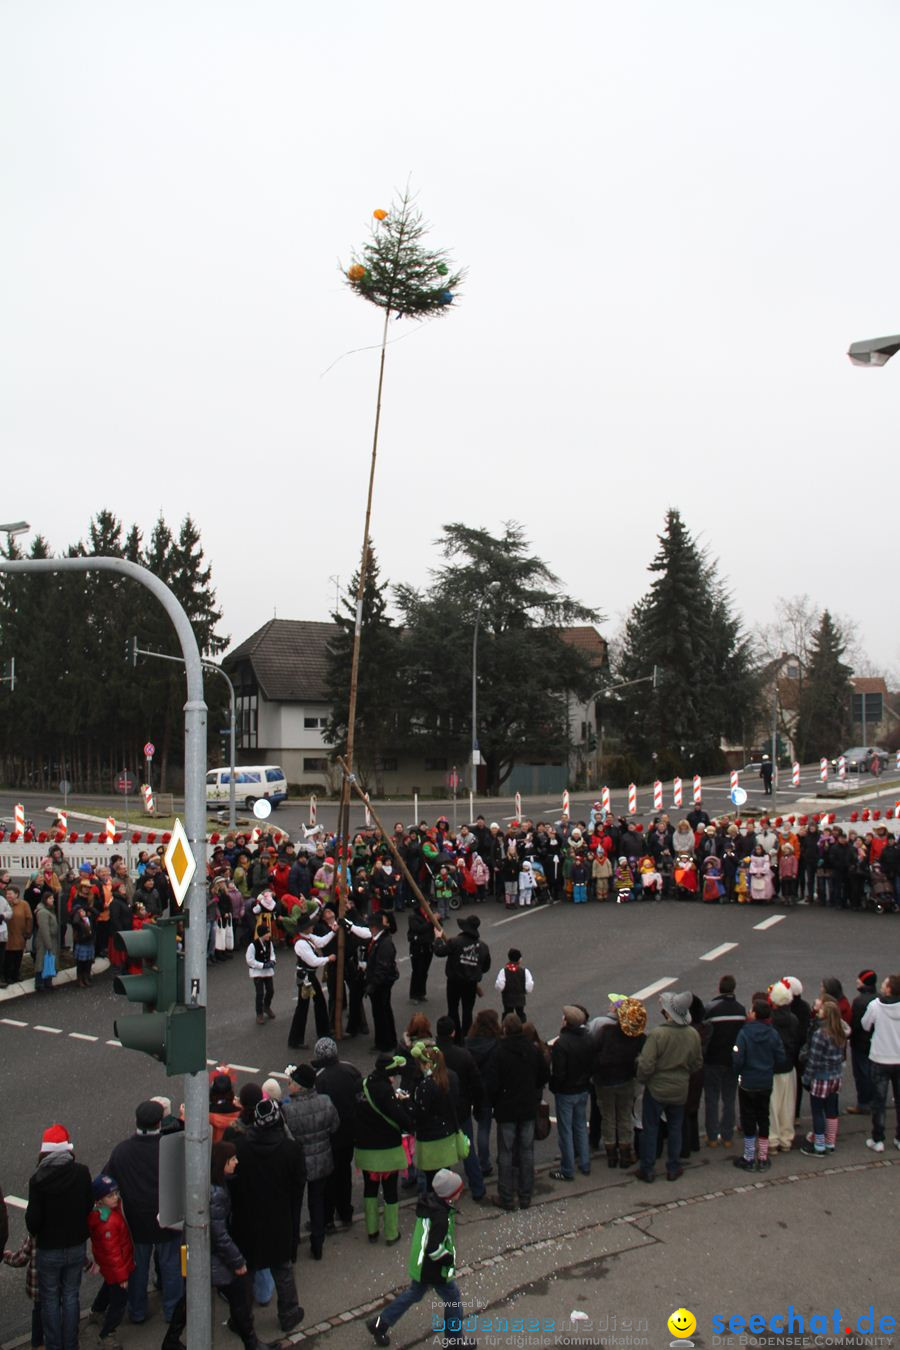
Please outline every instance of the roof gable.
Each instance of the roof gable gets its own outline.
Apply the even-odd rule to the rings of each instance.
[[[326,701],[327,647],[339,630],[335,623],[298,620],[282,620],[272,618],[224,658],[223,664],[229,671],[243,661],[249,661],[256,679],[266,699],[272,702]]]

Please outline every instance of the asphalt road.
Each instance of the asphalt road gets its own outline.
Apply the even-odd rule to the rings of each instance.
[[[690,988],[708,999],[725,970],[735,973],[742,999],[787,973],[798,976],[813,994],[824,975],[837,975],[852,996],[857,971],[870,964],[883,974],[885,958],[895,966],[900,931],[894,918],[799,908],[724,906],[656,902],[627,905],[552,906],[510,914],[492,903],[481,908],[483,934],[492,950],[494,971],[502,964],[508,945],[518,945],[535,976],[536,988],[527,1006],[545,1037],[556,1033],[564,1002],[581,1001],[593,1012],[603,1010],[608,992],[640,993],[649,1000],[652,1022],[658,1017],[654,993],[662,988]],[[25,997],[0,1003],[0,1089],[4,1126],[0,1180],[7,1195],[24,1198],[43,1129],[57,1119],[70,1128],[79,1157],[97,1172],[114,1144],[131,1131],[135,1103],[159,1092],[180,1100],[180,1080],[167,1080],[161,1065],[112,1044],[114,1017],[130,1009],[112,994],[110,976],[104,975],[89,992],[67,985],[51,995]],[[293,1055],[286,1043],[293,996],[292,961],[283,958],[276,977],[276,1022],[257,1028],[247,970],[240,958],[210,971],[209,1055],[239,1066],[240,1081],[282,1070]],[[21,1272],[0,1269],[0,1344],[26,1328],[29,1312],[23,1293]],[[385,1257],[380,1251],[374,1255],[356,1230],[343,1241],[353,1242],[353,1260],[363,1273]],[[343,1042],[342,1054],[365,1070],[372,1062],[367,1038]],[[858,1204],[874,1204],[884,1182],[864,1171],[859,1178]],[[395,1018],[402,1027],[411,1013],[403,968],[394,996]],[[435,961],[427,1011],[436,1017],[443,1009],[443,978]],[[23,1234],[22,1209],[12,1207],[12,1244]],[[553,1136],[538,1149],[538,1162],[547,1162],[556,1153]],[[491,980],[485,981],[485,1000],[498,1007]],[[863,1163],[872,1160],[858,1139],[855,1150]],[[542,1183],[544,1198],[553,1199],[553,1182]],[[401,917],[399,951],[405,952],[405,924]],[[716,1185],[733,1184],[731,1168]],[[635,1192],[640,1184],[617,1179]],[[849,1083],[843,1102],[851,1100]]]

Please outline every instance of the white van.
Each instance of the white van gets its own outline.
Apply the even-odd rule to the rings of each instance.
[[[278,765],[237,766],[235,770],[235,800],[251,811],[256,800],[263,798],[269,799],[274,810],[288,795],[288,788],[283,769]],[[208,806],[228,802],[230,793],[231,770],[227,767],[208,771],[206,782],[206,798]]]

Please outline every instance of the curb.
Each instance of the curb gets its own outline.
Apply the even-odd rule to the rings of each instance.
[[[34,978],[9,985],[6,989],[0,990],[0,1003],[23,996],[36,994]],[[77,971],[74,966],[58,973],[54,980],[54,987],[77,980]],[[110,962],[105,958],[96,958],[92,967],[92,974],[102,974],[109,968]]]

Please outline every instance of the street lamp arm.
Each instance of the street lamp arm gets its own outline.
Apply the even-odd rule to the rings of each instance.
[[[655,689],[657,681],[657,668],[654,666],[653,674],[633,680],[619,683],[612,685],[605,685],[600,687],[591,694],[587,702],[593,702],[600,697],[604,695],[615,691],[647,682],[651,682]]]

